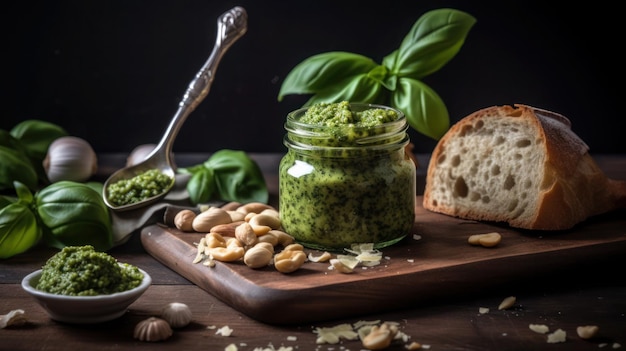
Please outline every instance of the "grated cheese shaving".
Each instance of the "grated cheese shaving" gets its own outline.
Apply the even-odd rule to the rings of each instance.
[[[217,330],[215,334],[218,335],[227,336],[231,336],[233,329],[232,329],[228,326],[223,326]]]

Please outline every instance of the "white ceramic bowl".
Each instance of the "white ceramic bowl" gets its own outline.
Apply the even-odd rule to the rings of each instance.
[[[47,293],[35,288],[41,276],[42,270],[38,270],[29,274],[23,278],[21,285],[24,290],[35,298],[40,305],[46,310],[52,319],[63,322],[72,323],[99,323],[115,319],[122,316],[130,305],[140,297],[145,292],[152,282],[151,277],[144,271],[139,269],[143,275],[143,279],[140,285],[133,289],[126,291],[107,295],[89,296],[71,296]]]

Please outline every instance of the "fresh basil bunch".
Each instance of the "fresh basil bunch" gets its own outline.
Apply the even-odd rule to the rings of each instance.
[[[178,172],[192,175],[187,185],[187,189],[191,201],[195,204],[207,202],[211,200],[235,201],[243,203],[254,202],[268,203],[269,195],[264,177],[256,162],[248,157],[246,153],[242,151],[223,149],[212,154],[208,160],[201,164],[185,168],[179,168]]]
[[[399,48],[385,57],[380,65],[370,58],[358,54],[346,52],[328,52],[309,57],[293,68],[286,77],[279,92],[278,101],[282,101],[285,95],[294,94],[314,94],[303,106],[308,106],[321,102],[337,102],[344,101],[383,104],[396,108],[404,112],[411,127],[422,134],[437,140],[449,129],[450,124],[448,111],[443,101],[435,91],[420,80],[437,71],[453,58],[459,51],[476,20],[473,16],[458,10],[445,8],[427,12],[418,19],[402,42]]]

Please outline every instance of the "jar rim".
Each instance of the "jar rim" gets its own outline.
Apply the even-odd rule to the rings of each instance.
[[[366,103],[350,103],[350,108],[355,112],[360,112],[371,109],[393,110],[397,116],[395,120],[378,125],[372,126],[358,126],[354,125],[336,126],[329,126],[300,122],[299,119],[303,117],[309,107],[304,107],[293,111],[288,114],[284,127],[288,134],[300,138],[304,138],[311,141],[326,139],[333,135],[338,130],[349,130],[353,133],[360,134],[368,131],[367,136],[355,139],[353,145],[357,145],[366,146],[380,143],[383,141],[398,135],[408,130],[408,124],[405,116],[403,112],[392,107],[383,105]],[[329,146],[324,147],[329,149]]]
[[[394,139],[393,142],[375,144],[377,143],[367,144],[362,144],[358,146],[341,146],[313,145],[290,139],[288,135],[284,136],[283,141],[284,145],[288,147],[288,149],[300,151],[309,151],[313,152],[318,151],[323,151],[329,155],[341,155],[345,153],[362,152],[365,148],[370,151],[393,151],[404,147],[411,141],[408,133],[404,132],[401,138]]]

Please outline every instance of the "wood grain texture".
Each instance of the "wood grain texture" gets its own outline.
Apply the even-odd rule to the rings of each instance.
[[[399,244],[382,250],[385,258],[380,266],[357,270],[351,274],[342,274],[328,269],[328,264],[308,262],[299,270],[290,274],[283,274],[270,267],[254,270],[239,262],[219,263],[213,268],[191,262],[196,254],[195,244],[204,234],[182,232],[159,225],[148,226],[141,231],[141,242],[146,251],[159,261],[204,290],[246,315],[261,322],[284,325],[316,322],[400,309],[422,304],[432,299],[475,293],[490,287],[500,287],[507,284],[550,274],[623,254],[626,250],[626,211],[620,210],[592,218],[568,231],[556,232],[523,231],[494,223],[487,223],[462,220],[424,210],[418,196],[415,223],[411,234]],[[502,235],[502,242],[495,248],[470,246],[467,242],[468,235],[496,231]],[[282,310],[291,313],[276,313]]]

